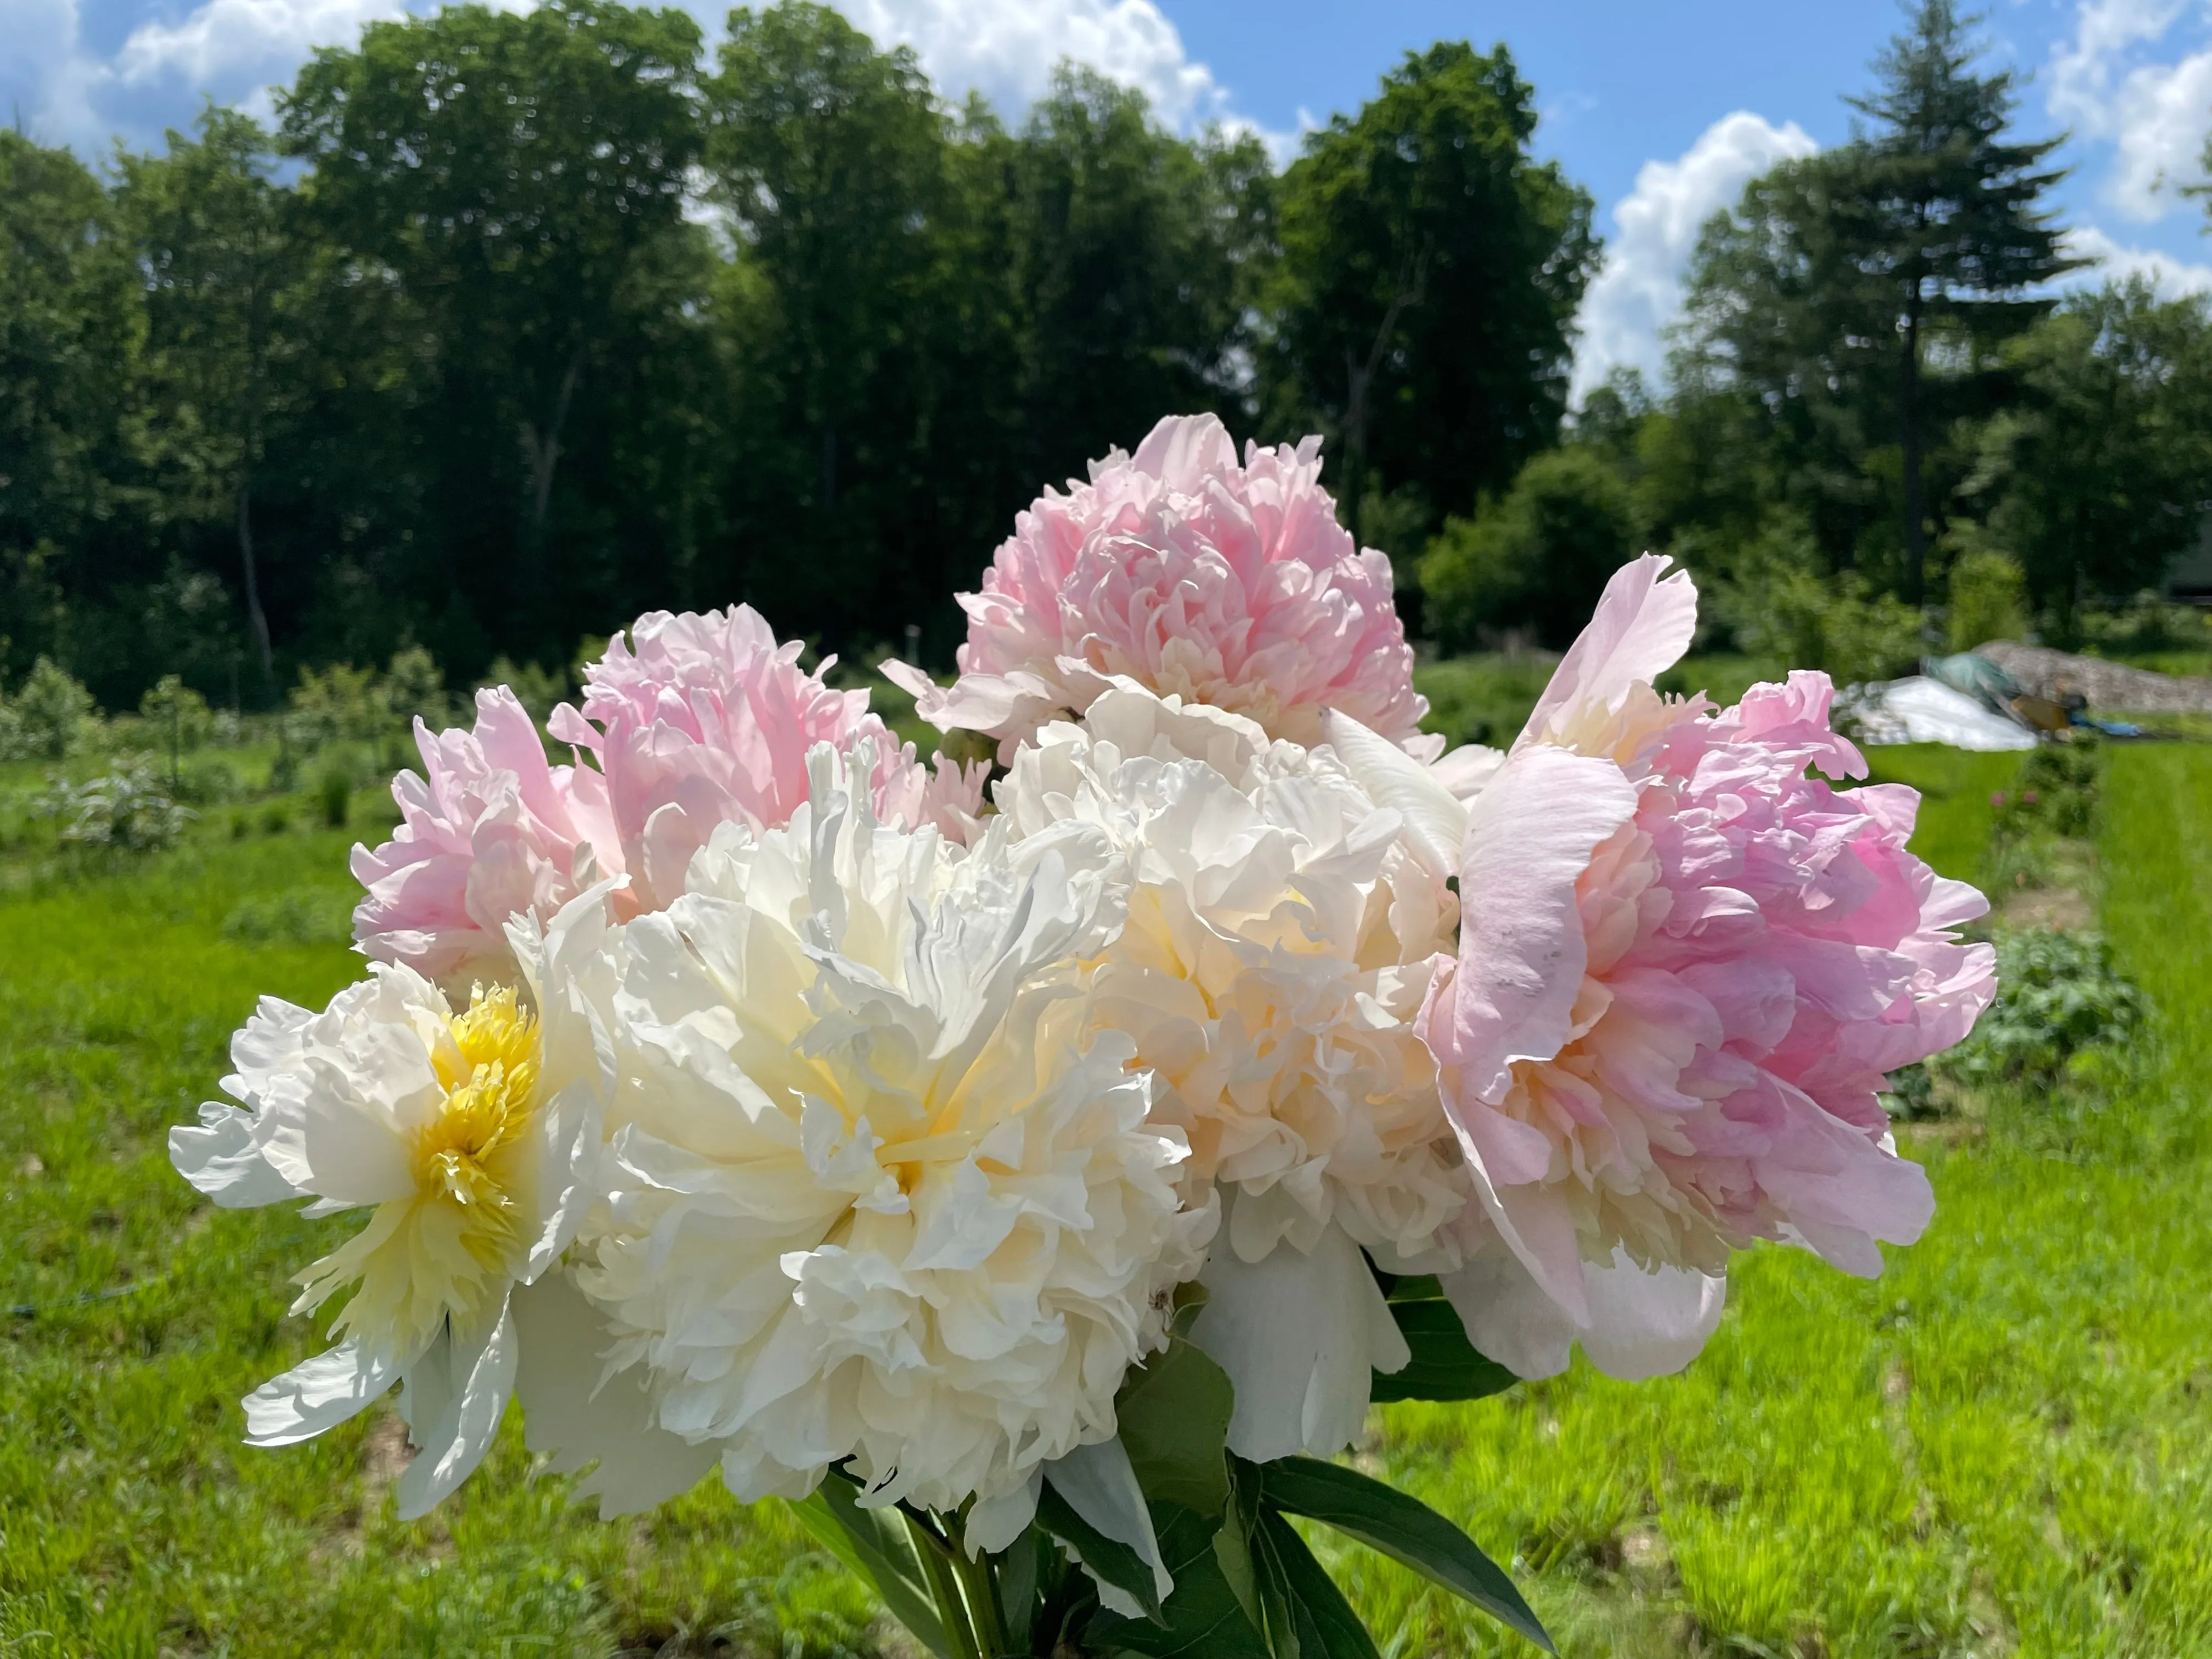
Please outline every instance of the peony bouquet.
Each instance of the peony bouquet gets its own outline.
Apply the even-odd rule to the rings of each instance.
[[[230,1096],[171,1135],[175,1166],[216,1203],[362,1212],[363,1225],[299,1276],[298,1314],[337,1306],[329,1346],[246,1399],[247,1439],[277,1447],[323,1432],[398,1388],[415,1456],[397,1487],[400,1513],[420,1516],[471,1474],[515,1401],[529,1447],[611,1514],[649,1509],[716,1470],[741,1500],[781,1498],[935,1654],[1373,1655],[1376,1646],[1288,1517],[1303,1516],[1382,1551],[1549,1645],[1510,1579],[1454,1522],[1339,1461],[1376,1401],[1474,1399],[1565,1369],[1576,1344],[1601,1370],[1634,1379],[1682,1368],[1717,1328],[1730,1253],[1765,1238],[1868,1276],[1930,1219],[1929,1182],[1895,1152],[1877,1096],[1886,1073],[1960,1041],[1994,990],[1991,952],[1954,934],[1984,902],[1909,854],[1912,791],[1830,785],[1865,768],[1829,723],[1829,682],[1802,672],[1724,708],[1654,690],[1692,640],[1695,589],[1651,555],[1624,565],[1509,750],[1426,738],[1386,557],[1356,547],[1320,483],[1319,441],[1238,455],[1215,419],[1174,418],[1021,515],[975,595],[955,684],[886,663],[930,722],[996,740],[997,765],[921,761],[750,610],[640,617],[550,720],[563,766],[507,690],[479,692],[473,730],[417,733],[424,769],[398,776],[393,838],[354,856],[368,975],[316,1012],[267,999],[234,1040]]]

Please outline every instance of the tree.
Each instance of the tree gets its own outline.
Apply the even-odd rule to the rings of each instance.
[[[71,600],[81,597],[101,573],[90,549],[128,526],[118,522],[121,489],[130,482],[125,431],[140,330],[127,264],[114,236],[112,209],[97,179],[65,149],[42,148],[15,132],[0,131],[0,659],[12,659],[18,670],[33,655],[61,649]]]
[[[730,462],[739,591],[852,645],[884,637],[945,602],[947,545],[975,522],[962,512],[973,461],[947,452],[1002,453],[1014,422],[1012,307],[1002,227],[993,227],[955,153],[953,125],[908,49],[883,52],[826,5],[788,3],[762,12],[736,10],[707,93],[708,167],[738,242],[722,299],[736,361],[738,435]]]
[[[1192,145],[1158,127],[1143,96],[1089,70],[1062,64],[1008,151],[1012,246],[1023,344],[1023,404],[1032,477],[1062,477],[1114,445],[1130,447],[1165,412],[1213,410],[1240,413],[1241,363],[1249,360],[1243,321],[1266,252],[1269,169],[1257,138],[1215,133]]]
[[[1614,465],[1593,445],[1574,444],[1539,455],[1527,464],[1504,497],[1484,500],[1473,519],[1448,518],[1422,561],[1420,578],[1431,629],[1451,647],[1473,646],[1481,631],[1528,630],[1546,645],[1564,648],[1586,621],[1612,572],[1637,552],[1639,538],[1632,493]]]
[[[701,139],[692,99],[699,27],[685,13],[564,0],[520,15],[470,4],[366,28],[358,48],[319,51],[280,102],[285,144],[313,167],[303,192],[319,234],[374,272],[388,272],[416,316],[435,359],[437,467],[430,507],[435,544],[510,648],[562,650],[577,629],[574,601],[605,591],[603,501],[579,501],[568,568],[559,566],[555,507],[566,461],[604,443],[594,395],[635,343],[638,293],[666,240],[687,235],[683,202]]]
[[[1983,343],[2019,334],[2048,311],[2051,301],[2026,295],[2081,263],[2061,252],[2062,233],[2042,199],[2065,175],[2041,166],[2061,139],[2022,143],[2004,138],[2016,100],[2016,78],[2009,70],[1978,76],[1972,69],[1979,50],[1949,0],[1920,0],[1909,32],[1894,38],[1874,64],[1882,85],[1871,97],[1850,100],[1873,126],[1848,152],[1850,234],[1867,277],[1888,285],[1897,305],[1894,416],[1901,451],[1906,599],[1919,601],[1924,580],[1927,510],[1923,473],[1926,423],[1920,395],[1929,336],[1962,336]]]
[[[1320,421],[1340,444],[1340,496],[1355,515],[1366,493],[1414,484],[1438,512],[1471,512],[1479,491],[1504,489],[1525,459],[1552,443],[1565,407],[1573,317],[1598,257],[1589,195],[1528,151],[1537,118],[1534,94],[1502,46],[1484,57],[1464,43],[1438,43],[1386,75],[1379,97],[1312,135],[1280,185],[1281,279],[1274,292],[1267,423],[1286,430]]]
[[[281,377],[289,344],[280,313],[284,298],[300,280],[301,258],[289,224],[290,195],[273,181],[271,143],[258,123],[238,112],[210,106],[197,123],[197,142],[171,131],[165,156],[118,155],[118,210],[140,266],[147,322],[144,381],[154,407],[150,436],[167,516],[203,523],[228,523],[234,536],[245,604],[266,693],[276,693],[271,635],[263,598],[254,532],[254,486],[270,425],[286,409],[289,393]]]
[[[2064,637],[2085,599],[2125,597],[2159,583],[2169,562],[2195,540],[2212,496],[2212,309],[2202,297],[2162,301],[2142,278],[2073,297],[2055,314],[2014,343],[2009,356],[2026,396],[1978,428],[1978,466],[1967,489],[1987,512],[1982,540],[2019,561],[2031,599]]]

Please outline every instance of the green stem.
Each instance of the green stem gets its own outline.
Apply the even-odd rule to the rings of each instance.
[[[988,1559],[970,1558],[963,1542],[955,1539],[951,1564],[966,1595],[969,1613],[975,1623],[986,1659],[1000,1659],[1011,1651]]]
[[[934,1531],[908,1516],[906,1522],[953,1652],[953,1659],[984,1659],[971,1625],[951,1555]]]

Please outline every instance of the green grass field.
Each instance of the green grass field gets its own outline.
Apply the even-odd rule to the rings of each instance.
[[[2100,839],[2102,923],[2159,1006],[2158,1033],[2102,1103],[1997,1102],[1974,1133],[1914,1139],[1940,1194],[1932,1231],[1871,1285],[1778,1249],[1742,1261],[1720,1335],[1684,1376],[1630,1387],[1576,1370],[1470,1407],[1395,1406],[1376,1413],[1368,1453],[1515,1565],[1566,1653],[1591,1655],[2178,1656],[2212,1652],[2212,1244],[2203,1079],[2212,1066],[2212,749],[2148,745],[2115,755]],[[314,1443],[275,1453],[241,1447],[239,1395],[310,1350],[314,1333],[284,1314],[289,1275],[350,1223],[210,1210],[167,1169],[164,1131],[216,1092],[229,1033],[262,992],[319,1003],[358,969],[323,919],[343,910],[347,835],[315,828],[304,799],[290,829],[211,811],[186,846],[124,872],[64,877],[15,819],[0,853],[21,877],[0,897],[0,1656],[806,1654],[879,1651],[872,1606],[772,1504],[745,1512],[710,1484],[652,1516],[603,1525],[529,1470],[515,1425],[478,1477],[425,1522],[399,1523],[386,1494],[401,1449],[388,1407]],[[1887,750],[1880,771],[1930,790],[1920,843],[1942,868],[1972,874],[2014,758]],[[1334,1557],[1393,1657],[1513,1652],[1516,1644],[1369,1554]]]

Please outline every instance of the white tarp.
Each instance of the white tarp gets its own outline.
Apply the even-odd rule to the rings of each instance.
[[[1883,684],[1853,686],[1843,696],[1842,706],[1857,722],[1861,742],[1872,745],[1929,742],[1980,751],[2029,750],[2037,746],[2037,737],[2023,726],[1984,707],[1978,700],[1928,677],[1916,676]]]

